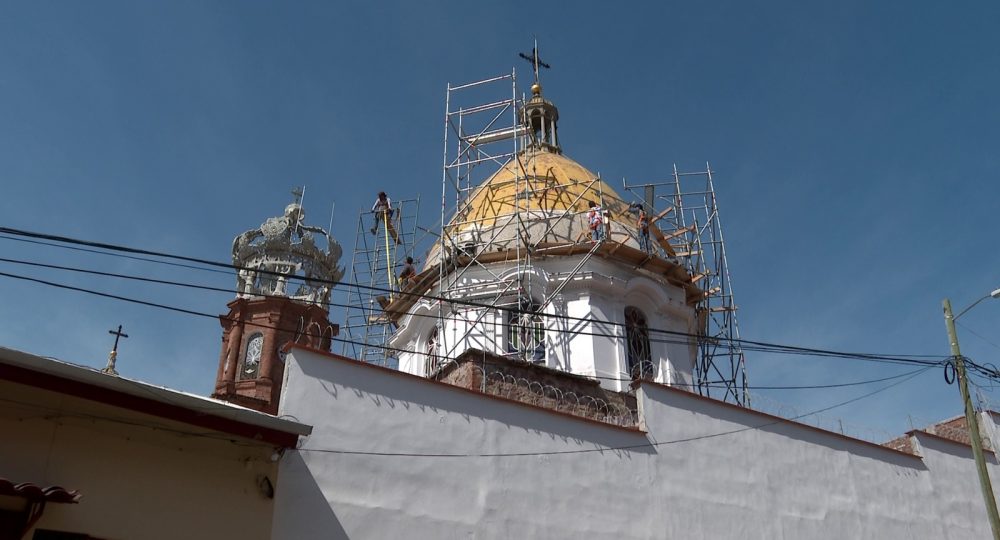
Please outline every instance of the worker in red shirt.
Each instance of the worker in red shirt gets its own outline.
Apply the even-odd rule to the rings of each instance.
[[[604,221],[603,211],[600,205],[592,201],[589,201],[588,222],[591,231],[592,241],[595,243],[602,239],[604,234],[603,219]]]

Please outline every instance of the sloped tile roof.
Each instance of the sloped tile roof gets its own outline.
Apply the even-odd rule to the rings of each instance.
[[[0,477],[0,495],[14,496],[24,498],[34,502],[71,503],[78,503],[82,496],[79,491],[73,490],[68,490],[60,486],[53,486],[43,487],[32,483],[24,482],[15,484],[13,481]]]

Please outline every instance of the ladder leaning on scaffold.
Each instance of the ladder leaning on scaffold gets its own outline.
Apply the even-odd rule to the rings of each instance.
[[[396,287],[396,283],[394,274],[395,262],[393,255],[393,250],[391,250],[389,241],[390,233],[389,227],[391,226],[389,212],[382,211],[384,241],[386,258],[386,270],[388,275],[389,293],[389,298],[390,302],[394,300],[394,296]]]

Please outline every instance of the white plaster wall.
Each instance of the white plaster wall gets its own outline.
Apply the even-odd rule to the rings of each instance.
[[[606,293],[602,290],[590,293],[589,313],[583,313],[578,316],[591,317],[597,320],[590,323],[588,331],[598,334],[591,336],[592,344],[591,348],[575,361],[590,361],[594,367],[580,374],[601,376],[602,386],[616,390],[626,383],[614,379],[627,379],[625,364],[623,329],[615,324],[624,324],[623,308],[619,309],[621,300],[613,296],[610,290]],[[608,321],[612,324],[596,321]]]
[[[684,332],[692,332],[693,310],[685,305],[683,289],[656,281],[639,272],[604,259],[592,259],[545,309],[546,314],[624,323],[624,311],[627,306],[636,306],[646,315],[649,327]],[[578,374],[602,377],[601,384],[612,391],[628,387],[629,372],[626,363],[624,331],[621,327],[592,321],[576,321],[549,317],[546,321],[546,365]],[[480,317],[481,311],[457,305],[457,311],[446,316],[439,337],[438,350],[452,359],[471,347],[506,354],[505,334],[502,317],[494,310]],[[400,370],[412,374],[426,376],[426,339],[435,325],[442,325],[437,305],[423,300],[414,306],[390,342],[390,346],[414,352],[400,354]],[[658,364],[656,381],[691,383],[697,348],[666,341],[680,341],[680,337],[654,333],[650,335],[652,359]],[[579,262],[580,256],[537,260],[525,273],[522,282],[538,303],[542,303]],[[474,266],[463,270],[457,282],[469,293],[460,299],[472,302],[490,302],[496,295],[495,286],[489,284],[497,277],[510,277],[517,269],[493,264],[489,270]]]
[[[758,415],[660,387],[644,385],[642,402],[651,435],[664,442],[706,437],[698,440],[660,446],[662,478],[675,480],[664,491],[663,503],[683,513],[694,512],[705,538],[983,538],[991,535],[978,488],[970,448],[953,442],[935,442],[940,446],[924,449],[922,460],[792,423],[774,421]],[[975,520],[956,526],[944,525],[955,504],[966,506]],[[733,519],[708,520],[709,509]],[[669,527],[667,536],[685,531],[681,524]],[[697,470],[703,471],[699,478],[690,474]],[[950,453],[941,453],[938,448],[950,448]],[[990,457],[995,472],[997,461]]]
[[[273,527],[274,539],[351,538],[534,538],[837,539],[974,539],[990,537],[968,447],[941,441],[922,441],[923,459],[796,424],[773,422],[772,418],[648,383],[641,388],[639,398],[646,433],[632,432],[567,417],[354,362],[294,349],[287,366],[288,381],[280,410],[314,426],[313,434],[282,459]],[[573,452],[568,454],[479,457],[483,454]],[[427,454],[458,454],[470,457],[432,457]],[[627,450],[606,449],[655,443]]]
[[[557,321],[557,328],[566,332],[558,338],[568,341],[567,356],[555,359],[555,363],[565,365],[571,373],[591,375],[595,374],[594,358],[595,336],[591,335],[597,330],[593,321],[588,319],[592,317],[590,305],[593,299],[589,291],[582,288],[564,294],[572,295],[567,303],[566,314],[574,319]]]
[[[257,487],[257,477],[265,474],[277,486],[277,466],[269,461],[272,450],[245,440],[239,447],[228,440],[235,437],[214,433],[223,440],[178,435],[166,429],[210,433],[205,430],[12,383],[0,382],[0,393],[5,399],[0,415],[0,476],[18,482],[29,482],[44,486],[57,485],[80,491],[83,496],[79,504],[48,504],[37,528],[83,533],[107,539],[141,539],[216,538],[269,539],[273,501],[262,496]],[[159,430],[149,429],[150,424],[161,426]]]
[[[688,342],[678,335],[660,334],[652,334],[651,339],[658,342],[667,360],[666,366],[667,371],[657,378],[657,381],[667,384],[677,384],[689,389],[694,380],[693,373],[698,352],[697,345],[693,342]],[[663,318],[660,328],[673,332],[684,334],[694,333],[696,329],[687,319],[669,318]]]

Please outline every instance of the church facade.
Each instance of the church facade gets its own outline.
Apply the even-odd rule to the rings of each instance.
[[[712,294],[681,260],[695,252],[660,234],[654,249],[637,209],[600,178],[563,154],[557,133],[558,111],[536,82],[511,134],[523,141],[515,155],[460,201],[413,283],[392,294],[381,307],[395,329],[388,346],[399,356],[399,371],[329,353],[328,343],[291,339],[282,348],[278,416],[295,418],[314,428],[280,459],[272,534],[277,539],[340,538],[767,538],[983,538],[990,533],[975,474],[970,444],[953,425],[916,430],[885,444],[874,444],[700,395],[695,390],[700,353],[693,337],[706,331],[705,299]],[[988,433],[996,431],[993,413],[978,418]],[[996,457],[989,451],[991,472],[999,472]]]
[[[294,417],[315,429],[280,461],[273,534],[276,539],[331,538],[810,538],[967,539],[988,537],[991,533],[977,483],[967,431],[950,424],[915,430],[887,444],[875,444],[700,395],[694,390],[699,352],[692,337],[705,330],[704,299],[711,294],[679,260],[686,255],[663,234],[655,251],[634,207],[590,171],[564,155],[557,136],[558,112],[536,83],[512,133],[525,139],[517,153],[459,203],[415,281],[382,307],[397,328],[389,344],[399,355],[399,371],[296,344],[289,345],[278,414]],[[978,418],[992,440],[997,418],[987,411]],[[988,451],[991,473],[1000,472],[995,455]]]
[[[637,210],[602,179],[566,155],[558,143],[558,108],[543,96],[541,85],[536,81],[520,115],[522,143],[512,158],[468,194],[444,228],[441,241],[429,250],[423,272],[432,278],[428,286],[404,291],[418,294],[409,299],[405,293],[386,310],[394,314],[399,327],[388,344],[400,352],[399,369],[415,375],[432,376],[450,360],[471,349],[530,362],[572,374],[598,378],[607,389],[623,391],[638,377],[669,384],[691,384],[698,351],[693,340],[668,339],[668,334],[649,335],[651,328],[688,336],[700,331],[695,308],[701,294],[667,242],[662,256],[649,247],[649,231],[640,230]],[[437,301],[445,296],[454,303]]]

